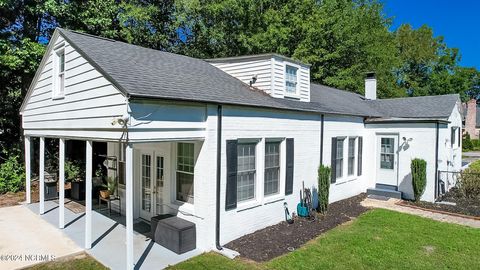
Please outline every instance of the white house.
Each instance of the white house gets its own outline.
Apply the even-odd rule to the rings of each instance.
[[[92,194],[92,141],[108,143],[108,155],[117,157],[120,168],[125,168],[119,190],[127,223],[126,243],[128,268],[133,266],[132,234],[134,219],[149,220],[158,214],[171,213],[195,224],[197,248],[207,251],[216,248],[243,235],[282,221],[284,217],[283,206],[285,202],[294,211],[303,182],[309,188],[317,188],[317,169],[321,163],[332,167],[330,203],[365,192],[397,197],[412,198],[410,162],[414,157],[427,160],[427,188],[422,200],[434,201],[439,193],[438,171],[458,171],[461,165],[461,145],[460,134],[462,123],[459,95],[389,99],[376,99],[376,78],[370,73],[365,82],[366,97],[310,82],[310,66],[286,57],[272,54],[204,60],[153,50],[116,41],[61,29],[56,29],[21,108],[26,150],[27,190],[30,185],[30,141],[32,137],[40,137],[40,182],[44,180],[44,138],[58,138],[60,142],[60,181],[64,181],[63,172],[64,144],[69,139],[86,141],[86,194]],[[86,196],[85,248],[91,248],[91,196]],[[63,226],[63,189],[60,189],[59,227]],[[40,193],[40,213],[44,213],[42,192]],[[454,183],[445,183],[449,187]]]

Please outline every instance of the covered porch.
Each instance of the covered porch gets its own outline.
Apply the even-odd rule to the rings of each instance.
[[[81,203],[84,211],[71,211],[68,205],[73,202],[65,198],[65,166],[66,138],[52,138],[58,140],[58,175],[59,187],[57,200],[45,200],[45,188],[39,188],[39,203],[31,203],[30,197],[27,197],[27,207],[47,221],[60,229],[77,244],[84,247],[86,251],[102,263],[111,268],[143,269],[162,268],[200,254],[202,249],[196,248],[180,255],[154,242],[154,237],[151,233],[150,222],[152,217],[168,214],[195,221],[203,219],[193,215],[193,179],[195,163],[204,141],[200,138],[185,140],[129,143],[114,141],[101,141],[107,145],[107,157],[113,157],[115,170],[110,169],[111,164],[107,164],[109,177],[117,177],[118,189],[112,196],[120,199],[111,201],[112,212],[106,210],[105,203],[99,207],[100,197],[93,192],[95,185],[93,180],[93,140],[85,140],[85,199]],[[45,180],[45,137],[39,137],[38,162],[39,187],[43,187]],[[27,195],[31,185],[32,137],[26,135],[25,140]]]
[[[92,241],[91,246],[86,252],[103,264],[111,269],[124,269],[127,264],[127,251],[125,248],[127,229],[125,225],[107,217],[95,211],[92,211],[92,222],[94,226],[91,237]],[[157,244],[143,234],[133,231],[132,234],[132,244],[134,269],[161,269],[188,259],[201,253],[198,249],[179,255]],[[85,213],[75,213],[66,208],[65,213],[65,225],[63,229],[64,234],[80,246],[84,246],[85,232]],[[45,201],[44,205],[46,212],[40,217],[54,226],[58,226],[59,206],[55,201]],[[33,212],[38,214],[40,203],[33,203],[25,206]],[[135,227],[134,221],[133,227]]]

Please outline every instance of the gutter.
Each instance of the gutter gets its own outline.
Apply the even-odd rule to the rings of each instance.
[[[218,105],[217,112],[217,151],[216,156],[217,154],[216,169],[216,215],[215,238],[215,242],[217,250],[221,250],[224,248],[220,244],[220,199],[221,177],[221,157],[222,135],[222,105]]]
[[[323,165],[323,157],[324,139],[324,114],[322,114],[321,117],[321,124],[320,133],[321,131],[320,140],[320,165]]]

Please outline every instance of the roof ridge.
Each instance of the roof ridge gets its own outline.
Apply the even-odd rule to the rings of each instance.
[[[93,35],[88,33],[81,32],[76,30],[67,29],[59,27],[56,27],[62,32],[69,32],[86,36],[98,39],[101,39],[106,40],[112,42],[122,42],[113,39],[100,36]]]
[[[430,95],[422,96],[404,97],[386,98],[382,99],[370,100],[367,101],[378,101],[395,100],[412,99],[426,98],[439,97],[455,96],[459,97],[461,95],[457,94],[443,94],[441,95]]]

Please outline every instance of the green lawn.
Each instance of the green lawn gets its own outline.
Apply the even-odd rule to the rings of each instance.
[[[296,251],[263,264],[248,262],[240,259],[230,260],[220,255],[213,253],[204,254],[172,267],[169,269],[305,269],[480,269],[480,229],[476,229],[439,222],[415,216],[380,209],[376,209],[366,213],[350,224],[337,227]]]

